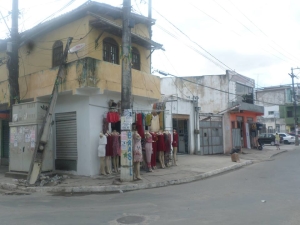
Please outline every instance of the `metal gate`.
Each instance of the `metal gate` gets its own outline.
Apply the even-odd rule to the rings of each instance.
[[[237,128],[233,129],[232,130],[232,146],[233,148],[240,147],[242,145],[241,140],[241,129]]]
[[[9,139],[10,141],[9,132],[9,121],[5,120],[2,120],[1,144],[2,149],[1,150],[1,165],[8,165],[9,157]]]
[[[212,117],[208,119],[210,120],[200,121],[200,138],[201,138],[200,142],[200,146],[204,155],[215,154],[222,154],[224,153],[223,142],[223,134],[222,121],[222,117]]]
[[[55,113],[56,133],[56,156],[55,165],[56,169],[61,170],[77,170],[77,131],[76,112],[70,112],[66,113]]]

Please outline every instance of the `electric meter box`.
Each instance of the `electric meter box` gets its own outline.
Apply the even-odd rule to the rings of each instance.
[[[49,105],[47,102],[35,101],[37,102],[30,102],[13,105],[13,118],[11,123],[9,123],[10,129],[9,152],[9,172],[29,172],[30,167],[35,149],[37,143],[40,130]],[[46,146],[44,150],[44,157],[42,167],[42,172],[53,171],[54,169],[54,159],[53,144],[52,125],[49,132],[49,138]]]
[[[29,172],[29,170],[35,149],[39,132],[43,124],[16,124],[10,123],[10,139],[9,143],[10,147],[9,166],[9,172]],[[52,130],[50,130],[49,139],[45,149],[43,162],[42,167],[42,172],[53,171],[54,166],[53,139]]]
[[[41,123],[43,120],[49,106],[49,103],[45,102],[35,101],[36,102],[31,102],[18,104],[14,105],[13,106],[12,112],[13,112],[12,118],[12,122],[15,123],[20,123],[18,122],[25,123]]]

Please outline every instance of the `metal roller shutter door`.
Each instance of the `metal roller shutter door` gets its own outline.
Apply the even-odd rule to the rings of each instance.
[[[78,155],[77,150],[77,131],[76,112],[70,112],[66,113],[55,113],[56,133],[56,158],[55,162],[56,166],[56,169],[67,170],[77,170],[77,159]]]
[[[9,135],[10,137],[9,130],[9,121],[3,120],[2,121],[2,152],[1,157],[2,165],[8,165],[9,153]]]

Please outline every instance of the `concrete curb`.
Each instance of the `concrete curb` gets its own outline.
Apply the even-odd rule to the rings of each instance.
[[[271,159],[273,157],[282,153],[288,152],[288,150],[284,150],[280,152],[278,152],[276,153],[271,155],[269,159]]]
[[[254,163],[250,160],[230,166],[208,172],[194,176],[158,182],[134,184],[130,183],[130,184],[117,185],[101,186],[95,186],[61,187],[25,187],[7,183],[0,183],[0,188],[7,190],[20,190],[30,192],[37,192],[68,193],[89,193],[112,192],[119,192],[120,190],[125,191],[131,191],[145,189],[155,188],[187,183],[204,179],[213,176],[243,167]]]

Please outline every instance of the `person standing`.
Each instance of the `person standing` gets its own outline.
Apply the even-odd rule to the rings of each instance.
[[[280,137],[278,133],[276,131],[275,138],[275,143],[277,150],[280,150],[280,145],[279,147],[280,143]]]

